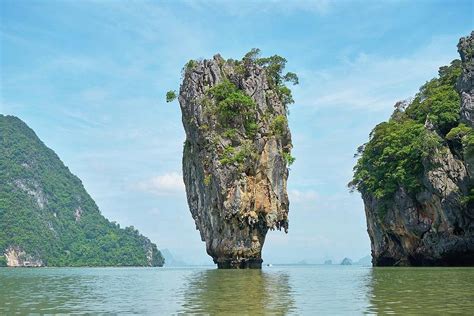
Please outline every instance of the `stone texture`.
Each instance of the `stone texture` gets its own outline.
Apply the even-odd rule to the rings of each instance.
[[[467,191],[467,185],[469,178],[464,163],[453,156],[447,149],[444,153],[438,153],[424,163],[439,166],[425,173],[424,178],[425,190],[418,194],[415,200],[406,194],[403,188],[398,189],[390,209],[382,219],[378,212],[378,200],[367,194],[363,195],[369,235],[371,241],[373,264],[378,266],[391,265],[474,265],[474,211],[464,206],[461,202],[461,198]]]
[[[400,186],[386,215],[382,217],[377,212],[379,201],[369,194],[363,194],[369,236],[371,241],[373,264],[377,266],[396,265],[474,265],[474,210],[461,202],[474,182],[471,159],[466,153],[464,159],[452,153],[449,147],[445,146],[425,159],[423,163],[425,171],[423,177],[424,190],[417,195],[415,200],[407,195],[404,189]],[[458,47],[462,60],[463,72],[458,84],[458,89],[461,96],[461,121],[473,127],[474,112],[473,99],[473,42],[474,32],[469,36],[460,40]],[[425,127],[432,132],[435,132],[428,121]]]
[[[28,254],[19,247],[15,246],[9,246],[5,251],[4,255],[6,259],[8,267],[40,267],[44,265],[41,259],[35,256]]]
[[[463,67],[462,74],[458,82],[458,87],[461,97],[461,121],[474,129],[474,31],[467,37],[461,38],[458,45],[458,51],[461,57]],[[465,155],[464,159],[469,173],[471,177],[474,177],[474,155]]]
[[[286,116],[287,109],[275,92],[269,86],[264,69],[251,62],[243,64],[245,71],[238,71],[234,61],[226,61],[217,54],[212,59],[196,62],[184,70],[184,78],[180,89],[179,100],[186,137],[183,156],[183,174],[189,208],[202,240],[206,242],[207,251],[219,268],[261,268],[261,253],[267,231],[271,229],[283,229],[287,232],[289,203],[286,189],[288,170],[282,152],[291,150],[291,135],[286,124],[283,133],[275,136],[271,129],[271,122],[278,115]],[[234,137],[224,137],[224,130],[211,110],[216,101],[209,97],[208,89],[222,82],[226,78],[254,99],[256,106],[256,119],[258,130],[255,137],[246,137],[243,123],[232,126],[238,131]],[[236,151],[249,147],[252,154],[241,164],[224,164],[220,162],[225,146],[233,145]]]
[[[461,38],[458,45],[458,51],[460,55],[463,67],[463,72],[458,83],[458,89],[461,95],[461,120],[468,125],[474,128],[474,82],[473,84],[474,76],[474,30],[470,36]]]

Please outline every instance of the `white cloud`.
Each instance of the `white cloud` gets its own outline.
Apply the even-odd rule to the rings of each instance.
[[[162,175],[156,176],[138,183],[138,189],[147,192],[160,196],[167,195],[172,195],[179,194],[183,193],[185,189],[183,180],[182,175],[177,172],[170,172]]]

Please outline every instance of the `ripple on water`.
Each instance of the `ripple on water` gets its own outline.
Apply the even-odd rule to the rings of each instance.
[[[180,313],[203,314],[232,314],[247,315],[270,314],[274,315],[295,314],[428,314],[451,313],[470,314],[474,308],[474,268],[372,268],[356,266],[333,266],[309,265],[305,266],[276,266],[259,270],[219,270],[208,267],[168,268],[60,268],[18,269],[0,268],[0,314],[15,312],[53,314],[59,313],[174,314]]]

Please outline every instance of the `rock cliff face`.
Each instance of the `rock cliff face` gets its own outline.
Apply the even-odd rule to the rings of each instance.
[[[40,267],[44,265],[42,260],[36,257],[29,255],[19,247],[14,247],[10,246],[9,248],[5,250],[6,266],[11,267]]]
[[[458,51],[460,55],[463,66],[462,74],[458,83],[458,89],[461,95],[461,117],[462,121],[474,128],[474,125],[474,62],[474,32],[472,32],[470,36],[461,38],[458,45]]]
[[[278,83],[269,79],[268,72],[253,59],[249,58],[241,61],[225,60],[217,54],[211,60],[190,61],[185,68],[183,81],[180,88],[179,99],[186,136],[183,157],[183,174],[189,207],[207,251],[219,268],[260,268],[262,262],[261,253],[267,231],[271,229],[288,229],[288,213],[289,203],[286,189],[288,173],[287,162],[291,163],[291,137],[286,118],[288,102],[284,100],[284,95],[277,91]]]
[[[474,265],[474,206],[472,199],[474,180],[472,140],[470,146],[466,139],[473,136],[472,129],[464,127],[467,132],[463,139],[464,146],[460,148],[449,136],[439,132],[430,122],[429,114],[424,128],[440,137],[442,145],[429,155],[423,159],[423,170],[421,175],[422,189],[414,196],[408,193],[404,187],[399,186],[385,214],[381,216],[379,211],[381,202],[373,192],[361,191],[365,205],[368,229],[371,242],[373,262],[374,266],[399,265]],[[469,36],[460,40],[458,48],[462,61],[462,70],[456,86],[460,96],[460,122],[471,128],[473,127],[474,112],[473,96],[474,98],[473,72],[474,32]]]
[[[470,36],[461,38],[458,45],[458,51],[461,57],[463,66],[462,73],[457,85],[461,98],[461,121],[468,126],[474,129],[474,32],[472,32]],[[465,162],[471,178],[474,177],[474,154],[465,155]]]

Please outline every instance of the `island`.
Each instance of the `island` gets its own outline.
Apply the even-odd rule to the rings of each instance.
[[[474,266],[474,65],[474,31],[468,36],[460,39],[458,49],[461,59],[453,60],[449,65],[439,68],[439,76],[425,83],[412,99],[396,103],[391,119],[377,125],[371,133],[369,142],[360,147],[357,152],[358,160],[350,187],[361,192],[364,203],[372,252],[372,263],[376,266]]]
[[[47,147],[27,125],[17,117],[0,115],[0,266],[19,267],[63,266],[163,266],[164,260],[156,245],[137,231],[133,226],[121,228],[119,224],[111,222],[101,215],[99,208],[84,188],[80,179],[70,172],[53,150]]]

